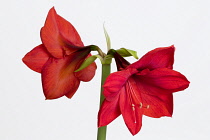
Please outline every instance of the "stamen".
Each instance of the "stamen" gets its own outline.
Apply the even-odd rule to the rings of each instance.
[[[133,103],[132,105],[132,109],[134,112],[135,108],[135,105]]]
[[[140,107],[141,109],[143,105],[140,101]]]
[[[143,108],[141,107],[149,109],[150,105],[144,106],[143,105],[140,101],[140,108]]]

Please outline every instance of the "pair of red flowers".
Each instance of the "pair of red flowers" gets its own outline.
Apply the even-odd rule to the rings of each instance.
[[[125,122],[128,128],[133,135],[137,134],[140,130],[142,125],[142,115],[158,118],[164,116],[172,116],[173,108],[173,97],[172,93],[183,90],[189,86],[189,82],[185,76],[176,71],[172,70],[174,59],[174,46],[158,48],[149,52],[136,62],[132,64],[130,64],[121,56],[115,51],[114,56],[117,65],[118,71],[109,75],[103,86],[105,99],[99,111],[98,118],[98,125],[99,127],[107,125],[122,114]],[[90,81],[95,74],[96,66],[94,62],[79,72],[75,72],[80,66],[84,60],[91,56],[91,46],[84,46],[75,28],[66,20],[57,14],[53,7],[49,12],[44,26],[41,30],[41,34],[42,44],[36,47],[24,56],[23,61],[28,67],[37,72],[41,73],[43,89],[46,99],[55,99],[64,96],[71,98],[79,87],[80,81]]]

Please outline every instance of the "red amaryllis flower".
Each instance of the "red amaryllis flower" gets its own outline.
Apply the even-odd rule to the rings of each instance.
[[[99,127],[107,125],[115,119],[122,114],[124,120],[129,130],[133,135],[137,134],[140,130],[142,125],[142,115],[158,118],[164,116],[172,116],[173,110],[173,98],[172,93],[186,89],[189,85],[189,82],[184,75],[176,71],[172,70],[174,59],[174,45],[169,47],[158,48],[149,52],[136,62],[130,65],[126,60],[116,53],[115,54],[115,58],[119,71],[111,74],[108,76],[103,87],[104,87],[104,93],[105,99],[100,109],[98,116],[98,125]]]
[[[42,77],[42,82],[44,94],[47,99],[55,99],[65,95],[69,98],[71,98],[79,87],[80,81],[88,81],[92,79],[95,74],[96,67],[95,63],[93,63],[84,69],[78,72],[74,72],[86,58],[90,56],[90,51],[91,51],[90,47],[84,47],[80,37],[73,25],[63,18],[57,14],[53,6],[50,10],[46,19],[44,27],[42,27],[41,32],[41,36],[42,44],[36,47],[24,56],[23,61],[28,67],[37,72],[41,73]]]

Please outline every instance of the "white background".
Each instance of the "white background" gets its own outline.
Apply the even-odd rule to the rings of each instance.
[[[0,140],[95,140],[97,129],[97,117],[99,97],[99,92],[101,68],[99,61],[97,61],[98,67],[96,75],[92,81],[87,83],[82,83],[79,89],[72,99],[68,99],[64,97],[56,100],[48,100],[46,101],[42,91],[40,74],[32,71],[23,64],[21,58],[34,47],[41,44],[40,35],[40,29],[43,25],[49,9],[53,6],[55,6],[57,13],[72,23],[78,31],[85,45],[96,44],[106,51],[106,44],[103,32],[103,25],[104,21],[112,42],[112,47],[116,49],[124,47],[138,51],[138,55],[141,56],[147,52],[157,47],[165,47],[174,44],[176,48],[174,69],[181,72],[188,78],[191,83],[189,88],[183,91],[174,94],[174,113],[172,118],[163,118],[157,119],[146,117],[143,118],[143,126],[140,132],[136,136],[132,136],[127,129],[121,116],[108,126],[107,140],[189,140],[193,139],[208,140],[210,137],[210,41],[210,0],[59,0],[55,1],[51,0],[11,0],[3,1],[1,0],[0,5],[0,93]],[[129,61],[134,62],[134,58],[129,58]]]

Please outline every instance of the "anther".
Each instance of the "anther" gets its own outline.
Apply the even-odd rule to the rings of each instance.
[[[141,107],[149,109],[150,105],[144,106],[143,105],[140,101],[140,108],[143,108]]]
[[[132,109],[134,112],[135,108],[135,105],[133,103],[132,105]]]
[[[141,109],[143,105],[140,101],[140,107]]]

